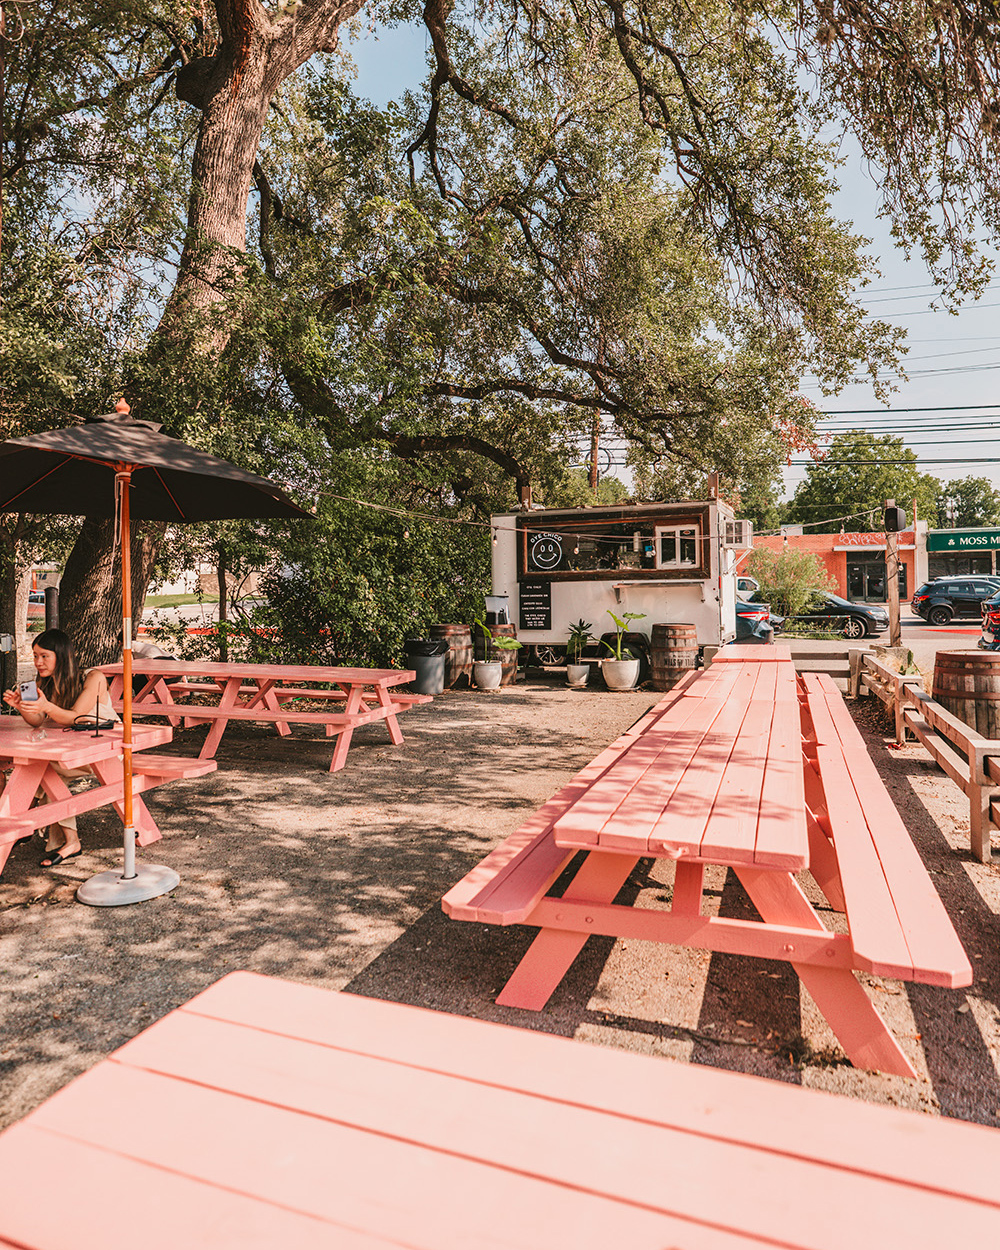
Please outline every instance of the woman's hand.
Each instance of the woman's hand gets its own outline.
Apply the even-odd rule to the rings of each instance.
[[[53,705],[40,691],[36,700],[24,700],[19,689],[15,688],[4,692],[3,699],[29,723],[39,723],[49,712]],[[38,721],[34,720],[34,716],[38,716]]]

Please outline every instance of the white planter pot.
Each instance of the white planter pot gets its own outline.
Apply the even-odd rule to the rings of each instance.
[[[567,683],[571,688],[582,688],[586,686],[589,678],[590,670],[590,665],[585,663],[579,664],[567,663],[566,669]]]
[[[502,663],[498,661],[477,661],[473,662],[473,676],[475,684],[480,690],[495,690],[500,688],[502,677]]]
[[[618,661],[614,660],[603,660],[602,665],[602,672],[608,689],[612,691],[625,691],[633,689],[638,681],[640,661],[636,659]]]

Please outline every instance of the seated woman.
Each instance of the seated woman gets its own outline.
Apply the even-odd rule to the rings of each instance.
[[[33,643],[32,654],[37,677],[38,699],[25,700],[18,689],[4,692],[3,698],[30,726],[39,727],[48,723],[58,726],[69,726],[82,717],[119,720],[110,704],[107,683],[103,673],[95,668],[81,675],[72,641],[64,631],[53,629],[39,634]],[[49,827],[46,842],[46,852],[40,863],[42,867],[53,867],[81,853],[75,817],[65,817],[62,823]],[[89,775],[93,772],[89,767],[67,770],[55,765],[56,769],[62,776],[71,778]],[[38,801],[46,802],[46,796],[40,791]]]

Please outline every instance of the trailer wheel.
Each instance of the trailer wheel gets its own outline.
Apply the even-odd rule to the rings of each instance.
[[[534,665],[538,667],[558,666],[565,662],[565,655],[561,648],[545,644],[539,644],[532,647]]]

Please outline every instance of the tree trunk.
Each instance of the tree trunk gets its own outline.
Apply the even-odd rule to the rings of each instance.
[[[25,582],[25,569],[19,558],[22,518],[19,514],[8,519],[6,524],[0,525],[0,634],[7,634],[14,640],[10,652],[0,652],[0,690],[10,689],[17,681],[18,653],[26,648],[27,588]]]
[[[223,38],[218,55],[191,62],[177,77],[177,95],[201,110],[202,118],[192,166],[192,191],[188,208],[188,227],[176,281],[157,330],[157,341],[215,356],[226,346],[230,331],[226,317],[212,317],[244,279],[240,257],[245,253],[248,197],[265,117],[279,85],[316,52],[334,50],[340,25],[359,11],[364,0],[327,0],[282,18],[269,16],[262,7],[247,0],[215,0]],[[61,602],[62,619],[91,663],[100,662],[119,635],[121,612],[120,593],[111,578],[113,537],[109,523],[87,519],[67,561],[63,582],[69,592]],[[135,416],[148,407],[155,419],[155,396],[128,395]],[[144,594],[157,549],[155,545],[142,556],[147,580],[140,586]]]
[[[228,662],[228,644],[226,632],[228,623],[228,594],[226,549],[224,544],[219,544],[217,548],[217,579],[219,599],[218,608],[218,622],[219,658],[222,663]]]
[[[77,559],[68,562],[60,585],[60,619],[73,640],[82,666],[87,667],[106,662],[120,655],[122,618],[121,565],[114,534],[114,522],[109,519],[87,519],[71,555]],[[165,526],[157,521],[133,524],[131,538],[133,636],[141,619],[142,607]]]

